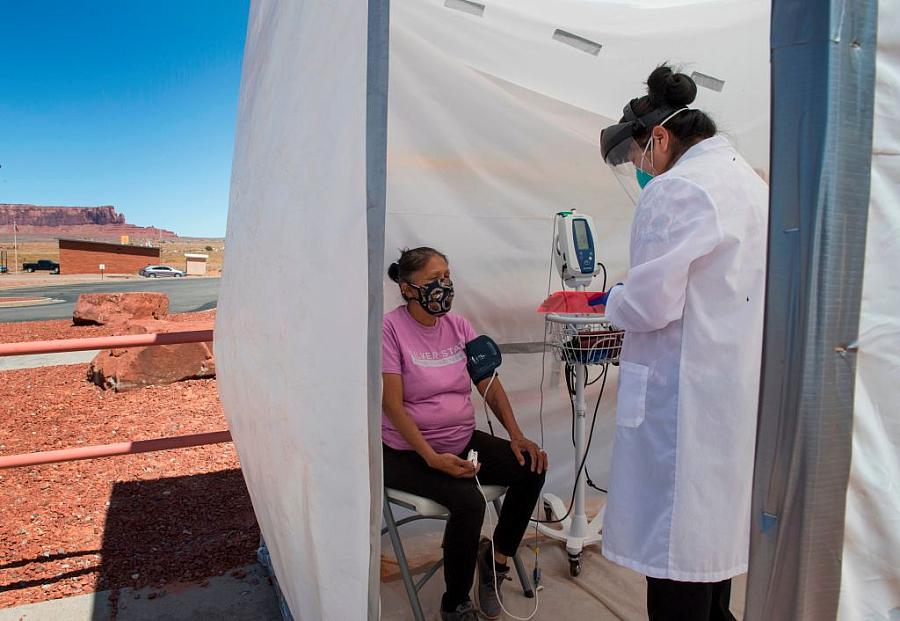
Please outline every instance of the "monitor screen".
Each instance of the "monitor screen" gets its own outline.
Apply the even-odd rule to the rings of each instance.
[[[590,249],[590,243],[587,222],[583,219],[575,219],[573,222],[573,227],[575,239],[576,250],[586,250]]]

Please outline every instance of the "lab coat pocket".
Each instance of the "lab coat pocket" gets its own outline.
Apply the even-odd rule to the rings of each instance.
[[[623,427],[632,428],[639,427],[645,418],[645,403],[649,368],[647,366],[623,361],[620,366],[617,399],[617,405],[616,424]]]

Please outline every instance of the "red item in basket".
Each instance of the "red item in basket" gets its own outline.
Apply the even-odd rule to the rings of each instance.
[[[536,312],[547,313],[554,312],[558,313],[603,314],[605,311],[605,305],[593,306],[589,305],[589,301],[601,294],[597,292],[579,291],[558,291],[549,296],[538,308]]]

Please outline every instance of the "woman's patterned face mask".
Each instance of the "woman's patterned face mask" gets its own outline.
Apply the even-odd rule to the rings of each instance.
[[[416,290],[418,295],[417,300],[424,310],[431,315],[436,316],[441,316],[450,311],[454,295],[454,289],[452,281],[448,278],[439,278],[420,286],[412,283],[407,283]]]

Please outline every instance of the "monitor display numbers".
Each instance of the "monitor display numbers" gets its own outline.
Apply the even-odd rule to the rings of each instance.
[[[590,250],[590,245],[587,222],[582,219],[575,219],[572,223],[575,239],[576,250]]]

